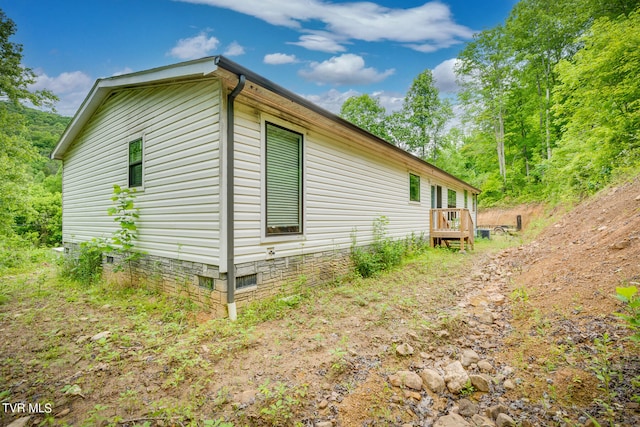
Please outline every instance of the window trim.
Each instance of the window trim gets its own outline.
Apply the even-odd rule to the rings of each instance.
[[[421,201],[421,179],[420,175],[409,172],[409,202],[412,203],[420,203]],[[414,183],[412,179],[417,178],[417,199],[413,199],[414,193],[413,195],[412,187]]]
[[[130,136],[127,140],[126,148],[127,162],[127,188],[134,188],[138,191],[144,190],[145,178],[145,139],[144,134],[140,134],[136,136]],[[139,162],[130,163],[130,154],[131,144],[140,140],[141,152],[141,158]],[[141,181],[139,185],[131,185],[131,167],[139,164],[141,167]]]
[[[306,241],[306,197],[307,193],[306,184],[306,144],[308,134],[306,130],[301,127],[261,112],[260,117],[261,141],[261,213],[261,225],[260,240],[261,244],[271,244],[281,242],[302,241]],[[301,136],[299,157],[300,163],[300,198],[299,202],[301,231],[297,233],[275,234],[267,234],[267,130],[267,123],[300,135]]]

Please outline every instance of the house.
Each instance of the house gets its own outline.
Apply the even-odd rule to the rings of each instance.
[[[354,235],[359,246],[372,243],[374,219],[387,216],[389,237],[401,238],[413,233],[441,241],[451,235],[434,236],[436,232],[455,233],[463,222],[474,230],[478,189],[350,123],[220,55],[96,81],[51,155],[63,162],[63,241],[67,252],[83,241],[112,235],[118,226],[108,214],[114,184],[137,189],[136,206],[140,208],[138,248],[145,253],[136,266],[138,274],[172,292],[187,292],[197,301],[211,306],[219,315],[236,316],[236,304],[278,292],[283,284],[303,280],[310,284],[330,280],[348,268],[350,249]]]

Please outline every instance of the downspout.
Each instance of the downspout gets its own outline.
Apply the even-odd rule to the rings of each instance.
[[[234,231],[234,139],[234,103],[235,99],[245,86],[246,76],[240,73],[237,86],[228,94],[227,101],[227,139],[226,162],[226,190],[227,194],[226,213],[226,241],[227,263],[227,302],[229,319],[235,321],[237,318],[235,299],[235,275],[234,242],[235,238]]]

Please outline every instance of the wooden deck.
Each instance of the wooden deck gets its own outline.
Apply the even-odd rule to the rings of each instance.
[[[448,208],[450,209],[432,209],[430,213],[430,242],[432,247],[445,245],[450,248],[452,242],[459,243],[460,250],[464,250],[466,242],[473,250],[474,246],[474,224],[470,213],[468,209]]]

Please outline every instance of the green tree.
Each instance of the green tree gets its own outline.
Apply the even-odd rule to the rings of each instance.
[[[39,239],[32,236],[32,224],[42,224],[41,220],[35,220],[39,212],[48,217],[57,217],[56,209],[46,209],[40,204],[34,205],[33,201],[42,197],[46,199],[50,196],[33,188],[34,182],[31,168],[40,155],[27,138],[28,134],[25,117],[21,103],[26,102],[39,106],[48,105],[56,99],[49,91],[29,91],[28,86],[35,82],[35,73],[30,69],[22,65],[22,46],[10,40],[16,30],[15,23],[0,9],[0,98],[6,99],[10,102],[0,102],[0,233],[2,253],[10,253],[13,246],[23,244],[25,240],[16,235],[16,231],[24,233],[31,241]],[[59,205],[59,197],[48,200]],[[0,255],[0,265],[4,262]],[[47,233],[55,235],[55,231]]]
[[[16,25],[0,8],[0,98],[5,97],[15,104],[25,101],[29,101],[33,104],[39,106],[55,100],[55,96],[49,91],[29,91],[28,86],[36,82],[36,76],[32,69],[22,66],[22,45],[9,41],[16,31]]]
[[[414,80],[404,100],[402,112],[406,120],[409,139],[408,144],[411,150],[417,153],[423,158],[433,161],[437,156],[442,142],[440,140],[446,124],[454,115],[449,101],[440,99],[438,90],[435,86],[431,70],[427,69],[418,75]]]
[[[468,44],[459,56],[459,64],[456,70],[463,89],[459,97],[475,125],[481,130],[493,133],[498,161],[499,172],[505,186],[506,185],[507,173],[505,155],[505,122],[507,115],[507,103],[510,89],[513,79],[513,56],[508,37],[503,26],[500,25],[492,29],[483,31],[475,35],[473,41]]]
[[[613,174],[636,169],[640,164],[640,48],[640,10],[627,16],[622,15],[614,19],[605,17],[598,19],[580,40],[584,47],[570,60],[562,60],[557,67],[559,83],[554,95],[556,103],[555,110],[564,131],[550,166],[555,173],[548,178],[554,188],[588,194],[604,186]]]
[[[388,139],[387,130],[385,124],[386,111],[384,107],[380,105],[379,98],[373,98],[367,94],[350,97],[342,104],[339,116],[383,139]]]
[[[525,85],[532,88],[530,94],[537,98],[536,105],[539,130],[537,134],[543,138],[542,145],[546,152],[547,159],[551,158],[553,144],[557,136],[554,129],[551,116],[552,106],[551,94],[556,83],[555,65],[562,59],[571,56],[577,49],[576,38],[584,29],[589,17],[588,9],[584,7],[584,0],[522,0],[515,5],[507,21],[506,28],[515,53],[515,59],[520,64],[521,76],[518,80],[520,88]]]

